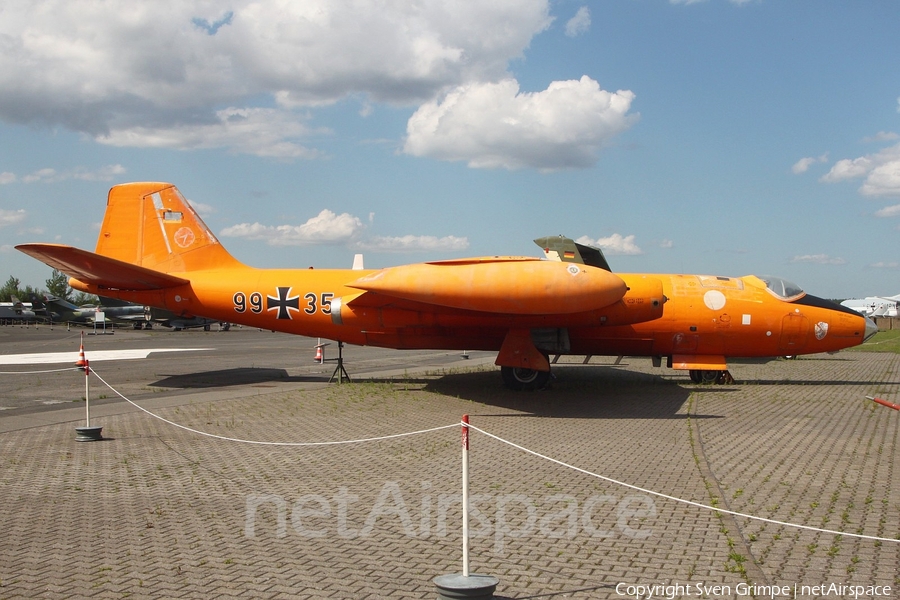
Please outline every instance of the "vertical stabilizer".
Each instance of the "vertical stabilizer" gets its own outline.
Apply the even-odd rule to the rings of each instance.
[[[144,182],[119,185],[110,189],[107,206],[95,253],[158,271],[172,273],[235,266],[239,264],[223,247],[175,186],[165,183]]]
[[[601,249],[580,244],[567,237],[560,235],[538,238],[533,241],[543,249],[546,257],[551,260],[584,264],[612,272],[610,267]]]

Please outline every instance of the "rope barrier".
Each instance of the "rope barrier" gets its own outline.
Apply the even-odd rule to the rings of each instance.
[[[0,372],[0,375],[6,375],[29,374],[37,374],[52,373],[69,371],[78,370],[83,370],[79,367],[67,367],[67,368],[48,370],[28,371],[6,372]]]
[[[462,422],[416,431],[390,435],[350,440],[319,442],[270,442],[227,437],[197,430],[166,419],[140,406],[122,394],[106,381],[92,367],[91,372],[114,393],[136,408],[150,416],[170,425],[195,434],[225,441],[257,445],[292,447],[307,447],[341,445],[362,443],[392,439],[428,433],[459,426],[467,427],[497,441],[510,446],[520,451],[586,475],[623,487],[697,508],[776,525],[828,534],[885,542],[900,543],[900,540],[889,538],[831,530],[766,518],[712,506],[658,492],[601,475],[542,454],[488,432],[469,423]]]
[[[122,394],[107,382],[91,366],[91,372],[114,393],[136,408],[154,418],[173,426],[189,432],[208,437],[225,441],[257,445],[293,447],[302,447],[325,446],[354,444],[385,440],[433,432],[439,430],[457,427],[458,423],[411,432],[351,440],[320,442],[270,442],[227,437],[198,430],[176,423],[153,413],[137,404]]]
[[[483,430],[468,423],[468,427],[493,439],[513,447],[521,451],[556,464],[599,479],[624,487],[662,498],[685,504],[699,508],[773,524],[818,532],[878,541],[900,543],[900,540],[896,539],[850,533],[791,523],[747,514],[715,507],[665,494],[603,476],[552,458],[531,450]]]

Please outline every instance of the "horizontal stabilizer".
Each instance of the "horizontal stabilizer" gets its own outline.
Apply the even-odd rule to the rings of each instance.
[[[52,244],[21,244],[15,248],[33,257],[77,280],[104,288],[123,290],[151,290],[178,286],[188,284],[188,280],[149,269],[66,245]]]

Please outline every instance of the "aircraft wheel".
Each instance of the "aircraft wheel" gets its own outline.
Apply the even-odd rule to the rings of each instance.
[[[539,371],[531,369],[501,366],[501,375],[505,384],[509,389],[516,390],[525,390],[529,391],[533,390],[542,389],[548,382],[550,378],[550,372]]]
[[[210,329],[211,329],[209,324],[205,324],[203,328],[204,331],[210,331]]]
[[[721,371],[715,370],[699,370],[701,382],[699,383],[706,384],[711,384],[716,383],[721,375]]]

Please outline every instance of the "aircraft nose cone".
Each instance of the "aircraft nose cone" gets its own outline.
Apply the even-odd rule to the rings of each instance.
[[[868,340],[878,332],[878,327],[872,319],[865,317],[866,325],[865,332],[864,341]]]

